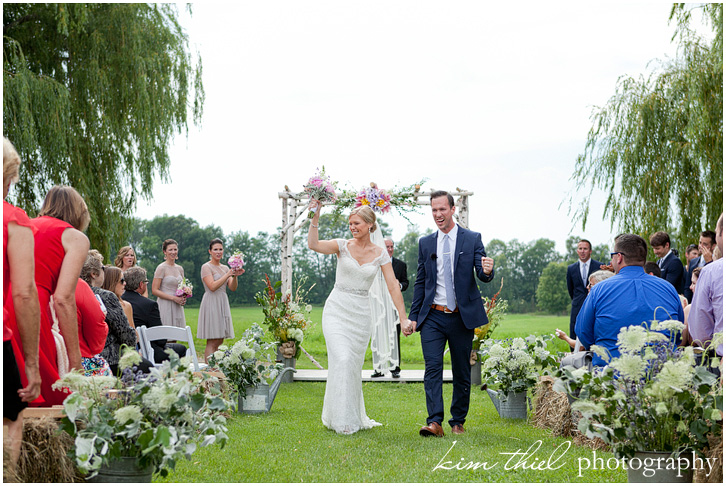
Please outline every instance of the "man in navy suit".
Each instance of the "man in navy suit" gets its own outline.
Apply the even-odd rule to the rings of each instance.
[[[455,209],[453,196],[444,191],[434,191],[431,195],[431,209],[438,231],[420,239],[418,265],[410,314],[411,326],[403,330],[406,335],[417,330],[421,333],[421,341],[425,365],[424,384],[428,414],[427,425],[420,429],[420,436],[443,436],[444,405],[442,396],[444,352],[448,341],[451,357],[453,380],[453,392],[450,423],[453,434],[463,434],[470,398],[471,372],[470,357],[475,328],[486,324],[488,321],[474,275],[484,282],[492,281],[494,274],[493,259],[486,257],[480,234],[458,226],[453,220]]]
[[[679,294],[683,292],[683,284],[684,268],[683,264],[671,248],[671,244],[669,236],[667,233],[660,231],[653,234],[650,238],[650,243],[656,256],[659,257],[658,264],[661,269],[661,277],[671,283]]]
[[[566,279],[568,291],[572,300],[570,322],[570,337],[576,340],[575,325],[578,314],[588,293],[589,276],[596,271],[600,270],[601,263],[591,259],[592,247],[590,241],[582,238],[578,243],[577,249],[578,261],[568,266]]]

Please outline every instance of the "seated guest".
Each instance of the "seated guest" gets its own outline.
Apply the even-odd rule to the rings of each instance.
[[[615,237],[614,250],[611,254],[611,262],[616,275],[594,286],[585,301],[576,321],[576,332],[583,346],[588,350],[594,344],[606,349],[613,358],[619,356],[617,337],[622,328],[634,325],[646,325],[655,319],[659,321],[673,319],[683,322],[683,308],[675,288],[670,283],[645,273],[642,266],[646,263],[647,245],[644,239],[635,234],[622,234]],[[603,366],[607,362],[595,353],[592,366]]]
[[[675,252],[671,248],[670,236],[664,232],[660,231],[653,234],[650,238],[650,243],[656,256],[659,257],[658,264],[661,270],[661,277],[671,283],[678,293],[682,292],[683,288],[683,282],[684,268],[682,263]]]
[[[105,344],[108,333],[108,327],[105,321],[105,312],[89,284],[82,279],[78,279],[75,294],[78,324],[78,336],[83,368],[87,376],[103,375],[110,376],[110,369],[105,359],[100,356]]]
[[[586,289],[588,293],[591,291],[592,287],[598,283],[615,275],[614,273],[607,270],[598,270],[590,275],[588,279],[588,284]],[[556,329],[556,336],[568,343],[569,346],[576,352],[583,351],[584,347],[579,342],[571,338],[561,330]]]
[[[102,301],[106,309],[105,321],[108,327],[108,334],[101,355],[108,364],[113,375],[118,375],[118,364],[120,356],[120,346],[123,344],[136,349],[137,339],[136,332],[130,326],[118,297],[112,292],[100,288],[106,277],[105,273],[112,268],[120,273],[120,270],[114,267],[108,267],[105,271],[102,262],[102,255],[96,250],[90,250],[81,272],[81,278],[90,285],[93,291]],[[148,373],[153,364],[146,359],[142,359],[142,363],[137,366],[143,373]]]
[[[122,296],[124,300],[130,303],[133,309],[133,318],[136,326],[145,326],[148,328],[162,325],[158,304],[154,301],[142,296],[147,291],[148,283],[147,275],[145,269],[141,267],[133,267],[124,272],[124,278],[126,281],[126,290]],[[171,344],[167,344],[166,340],[156,340],[151,342],[154,354],[154,360],[157,364],[169,359],[164,350],[168,348],[172,349],[181,357],[186,356],[186,346],[177,343]]]
[[[703,267],[700,273],[698,283],[695,287],[693,299],[689,315],[689,331],[694,343],[706,348],[715,333],[721,333],[723,329],[723,258]],[[716,229],[716,238],[718,251],[723,252],[723,213],[718,221]],[[719,357],[723,357],[723,346],[719,345],[715,353]]]
[[[125,291],[125,278],[123,277],[123,273],[119,268],[111,266],[112,267],[104,267],[104,276],[101,288],[111,292],[117,296],[119,300],[124,313],[131,328],[135,329],[135,324],[133,320],[133,309],[131,305],[122,298],[122,296]]]
[[[660,268],[657,263],[651,261],[647,261],[644,266],[644,269],[645,273],[658,277],[661,277],[661,272]]]

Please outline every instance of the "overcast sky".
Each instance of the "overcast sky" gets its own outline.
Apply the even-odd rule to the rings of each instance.
[[[674,27],[668,23],[669,2],[615,2],[331,1],[270,1],[196,2],[191,19],[184,10],[181,14],[192,48],[202,56],[206,97],[202,127],[191,127],[189,137],[180,136],[171,150],[171,183],[156,182],[153,202],[139,202],[137,216],[146,219],[163,214],[184,214],[204,225],[215,224],[226,232],[273,232],[281,223],[280,191],[287,185],[297,192],[320,165],[345,188],[360,188],[375,180],[382,188],[407,185],[426,177],[423,189],[470,189],[470,228],[480,232],[485,244],[492,239],[531,241],[544,236],[555,241],[561,253],[570,233],[590,238],[594,244],[611,242],[615,231],[602,219],[604,195],[596,195],[587,228],[575,227],[563,201],[573,188],[570,178],[591,126],[592,107],[603,105],[614,94],[618,76],[647,74],[649,61],[675,56]],[[404,236],[408,222],[394,213],[384,217],[392,226],[395,241]],[[434,227],[430,213],[422,207],[422,214],[411,218],[422,230]]]

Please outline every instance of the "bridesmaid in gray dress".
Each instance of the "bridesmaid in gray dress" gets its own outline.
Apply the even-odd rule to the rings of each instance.
[[[215,238],[210,243],[209,247],[210,261],[204,264],[201,269],[201,276],[205,290],[200,307],[199,314],[197,339],[207,339],[204,356],[204,360],[216,351],[226,338],[235,338],[228,298],[226,292],[227,287],[234,292],[238,286],[238,276],[244,273],[244,269],[232,270],[220,262],[224,254],[223,243],[221,239]]]
[[[178,258],[178,243],[172,239],[168,239],[163,242],[162,249],[165,257],[165,261],[158,265],[155,271],[152,286],[152,294],[157,297],[157,302],[159,307],[160,317],[163,325],[168,326],[173,326],[182,328],[186,327],[186,321],[183,307],[186,303],[186,299],[182,297],[178,297],[175,293],[179,285],[185,277],[183,268],[175,263]]]

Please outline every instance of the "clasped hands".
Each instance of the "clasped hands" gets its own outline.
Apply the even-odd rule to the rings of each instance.
[[[403,333],[406,337],[410,335],[415,331],[416,327],[416,321],[412,321],[408,319],[404,319],[406,320],[401,322],[401,328]]]

